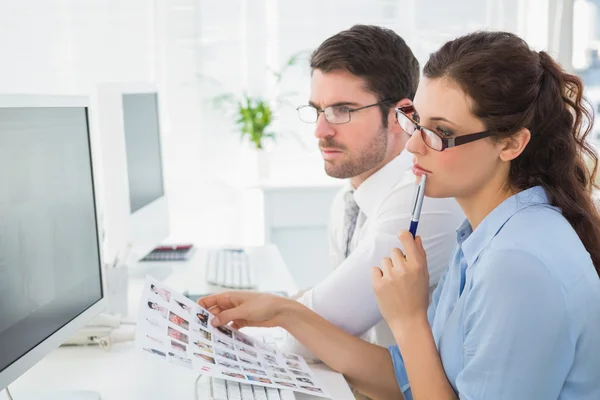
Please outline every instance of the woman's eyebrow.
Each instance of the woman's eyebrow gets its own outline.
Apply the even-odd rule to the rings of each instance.
[[[457,125],[451,121],[443,117],[430,117],[429,120],[434,121],[443,121],[450,124],[455,126],[456,127]]]
[[[443,121],[454,126],[454,127],[458,127],[459,126],[446,118],[440,116],[437,116],[433,117],[427,118],[428,120],[433,121]],[[413,103],[412,107],[413,113],[419,116],[420,118],[420,115]]]

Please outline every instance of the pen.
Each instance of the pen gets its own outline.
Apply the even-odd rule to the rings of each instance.
[[[425,188],[427,175],[423,174],[421,177],[421,182],[417,185],[414,198],[412,210],[411,217],[410,229],[409,230],[413,237],[415,238],[423,201],[424,197]]]

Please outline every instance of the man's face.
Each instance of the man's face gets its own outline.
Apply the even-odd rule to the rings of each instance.
[[[325,164],[325,170],[328,175],[337,178],[350,178],[358,176],[370,170],[380,166],[385,157],[388,143],[388,130],[383,126],[381,112],[378,106],[368,108],[350,113],[350,122],[342,124],[333,124],[327,121],[321,112],[315,126],[315,135],[319,140],[319,145]],[[364,80],[348,72],[340,70],[324,73],[316,68],[313,72],[311,83],[311,93],[310,104],[319,109],[324,109],[329,106],[344,105],[351,109],[367,106],[380,101],[374,94],[368,91]]]

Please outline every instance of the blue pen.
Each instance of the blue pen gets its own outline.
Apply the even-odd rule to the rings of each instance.
[[[422,174],[420,183],[419,183],[416,188],[413,204],[411,218],[410,228],[409,230],[414,239],[416,236],[417,226],[418,226],[421,210],[423,202],[427,175]]]

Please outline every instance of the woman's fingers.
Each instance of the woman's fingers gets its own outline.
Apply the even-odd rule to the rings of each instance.
[[[387,257],[382,260],[382,265],[381,267],[383,278],[391,276],[393,267],[393,263],[391,259]]]
[[[383,273],[381,269],[379,267],[375,266],[376,267],[372,267],[371,272],[371,278],[373,283],[374,283],[381,279],[383,275]]]
[[[411,233],[407,231],[400,231],[399,238],[402,244],[402,246],[406,255],[407,260],[413,259],[416,255],[420,253],[414,238],[413,238]]]
[[[216,305],[217,305],[220,294],[213,294],[215,295],[211,295],[200,298],[197,302],[200,306],[208,310]]]
[[[407,260],[405,255],[402,251],[401,249],[395,248],[393,248],[390,255],[394,267],[402,267],[403,265],[406,261]]]
[[[417,236],[415,241],[416,243],[416,245],[421,255],[425,257],[427,255],[423,246],[422,239],[420,236]]]

